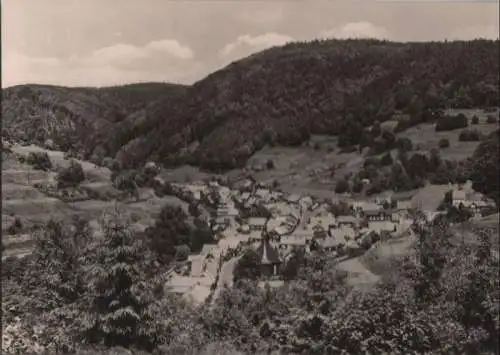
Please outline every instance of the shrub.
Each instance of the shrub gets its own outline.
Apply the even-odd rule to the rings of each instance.
[[[479,123],[479,119],[475,114],[472,118],[471,123],[475,125],[477,125]]]
[[[481,135],[479,131],[475,130],[464,130],[460,133],[459,137],[459,141],[465,141],[463,142],[472,141],[480,141],[481,137]]]
[[[184,244],[180,245],[175,248],[176,250],[175,257],[177,261],[183,261],[187,260],[190,253],[190,249],[188,245]]]
[[[357,179],[355,179],[354,183],[353,181],[352,191],[355,193],[360,193],[363,189],[363,184],[361,180]]]
[[[78,186],[81,182],[85,180],[85,175],[82,167],[80,163],[76,162],[75,160],[71,160],[69,166],[58,173],[57,178],[58,188],[73,187]]]
[[[335,192],[339,194],[344,193],[349,191],[349,183],[345,180],[339,180],[337,183],[335,188]]]
[[[36,170],[48,171],[52,169],[52,163],[47,153],[45,152],[31,152],[28,156],[25,161],[29,164],[33,166]]]
[[[443,138],[441,139],[440,139],[438,144],[440,148],[448,148],[450,145],[450,143],[448,139],[444,138]]]
[[[496,120],[495,116],[491,115],[488,115],[487,118],[486,122],[489,124],[493,124],[497,122],[497,118]]]
[[[15,219],[9,227],[8,226],[7,233],[10,235],[14,235],[20,233],[22,229],[22,223],[19,217],[17,216],[16,215]]]
[[[388,166],[393,164],[393,161],[392,156],[390,152],[387,152],[380,160],[381,165],[384,166]]]
[[[462,128],[468,127],[468,121],[467,117],[463,114],[459,114],[456,116],[445,116],[439,119],[436,123],[435,130],[438,131],[447,131]]]
[[[398,138],[396,142],[396,146],[399,150],[407,152],[413,150],[413,144],[410,138]]]

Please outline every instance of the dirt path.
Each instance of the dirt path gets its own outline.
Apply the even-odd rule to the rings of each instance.
[[[240,257],[235,257],[224,263],[221,268],[217,285],[212,298],[212,307],[215,303],[215,301],[219,296],[226,283],[228,287],[232,287],[233,283],[233,275],[236,264]]]
[[[349,284],[355,287],[360,286],[368,286],[373,285],[379,281],[380,277],[374,274],[364,266],[359,257],[348,259],[341,262],[337,265],[338,268],[347,272],[350,274],[348,281]]]

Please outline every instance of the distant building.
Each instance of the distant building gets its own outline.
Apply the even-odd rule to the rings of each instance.
[[[264,230],[267,222],[267,218],[263,217],[251,217],[249,218],[248,219],[248,224],[250,228],[250,230]]]
[[[277,248],[271,245],[270,241],[266,238],[267,239],[263,239],[260,245],[257,249],[257,253],[259,257],[261,265],[261,274],[266,277],[267,277],[279,274],[279,269],[281,262],[279,254]]]
[[[380,210],[378,211],[373,211],[363,212],[363,216],[369,221],[390,221],[392,218],[392,211]]]
[[[337,225],[349,225],[353,227],[357,224],[357,218],[351,215],[341,215],[336,218]]]

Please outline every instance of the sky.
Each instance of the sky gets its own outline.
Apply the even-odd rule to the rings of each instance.
[[[402,41],[417,41],[485,38],[497,39],[499,35],[499,1],[460,1],[332,0],[328,1],[316,0],[228,0],[222,1],[192,0],[2,0],[2,88],[25,83],[48,84],[70,86],[106,86],[149,81],[191,84],[234,61],[269,47],[297,40],[303,41],[318,38],[353,38],[366,37]]]

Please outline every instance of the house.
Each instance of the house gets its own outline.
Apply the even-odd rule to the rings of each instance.
[[[339,246],[344,243],[339,239],[335,237],[329,237],[322,239],[319,243],[325,250],[329,251],[333,251],[339,247]]]
[[[224,230],[230,226],[231,224],[231,218],[227,217],[217,217],[214,221],[212,225],[212,230],[215,231],[220,231]]]
[[[306,238],[305,236],[289,235],[287,236],[281,236],[279,243],[280,249],[293,247],[294,246],[305,246],[307,242]]]
[[[311,224],[316,226],[317,225],[322,227],[325,231],[329,229],[329,227],[335,225],[336,221],[336,220],[333,214],[329,213],[322,215],[318,216],[318,215],[311,217]]]
[[[382,206],[378,204],[373,202],[357,201],[353,203],[353,206],[357,212],[362,213],[369,212],[374,212],[378,211],[382,209]]]
[[[458,208],[460,205],[461,204],[466,205],[468,201],[467,198],[467,194],[465,190],[461,189],[456,189],[452,190],[452,205]]]
[[[400,200],[396,201],[396,209],[401,210],[408,210],[412,209],[412,201],[410,200]]]
[[[229,237],[225,238],[219,240],[218,246],[219,250],[224,253],[228,251],[230,249],[236,249],[242,241],[241,239],[234,236]]]
[[[353,240],[354,239],[356,235],[356,231],[352,227],[344,225],[342,225],[338,228],[332,229],[331,231],[332,237],[339,241],[346,242],[349,240]],[[324,238],[327,239],[329,238]]]
[[[293,204],[298,203],[301,198],[301,196],[296,194],[291,194],[285,199],[289,202]]]
[[[260,188],[255,191],[255,195],[261,199],[267,201],[271,198],[271,194],[270,190],[261,188]]]
[[[250,232],[248,239],[248,241],[252,243],[259,242],[263,239],[262,232],[263,231],[254,230]]]
[[[368,221],[390,221],[392,217],[392,212],[384,210],[379,210],[381,211],[374,211],[364,212],[363,215]]]
[[[267,218],[263,217],[249,217],[247,222],[251,230],[264,230],[267,222]]]
[[[256,250],[260,260],[261,268],[261,274],[266,277],[272,276],[278,274],[281,262],[277,248],[273,246],[267,238],[263,239],[260,245]]]
[[[303,237],[308,241],[312,240],[314,235],[314,230],[313,232],[312,228],[297,228],[293,231],[292,235],[297,238],[301,238]]]
[[[369,222],[369,229],[379,234],[383,231],[387,231],[389,232],[396,231],[396,225],[392,222],[389,220],[374,220]]]
[[[243,192],[240,196],[239,200],[242,201],[247,201],[250,197],[251,196],[250,192]]]
[[[341,215],[336,218],[336,223],[339,225],[351,225],[353,228],[357,223],[357,218],[351,215]]]

